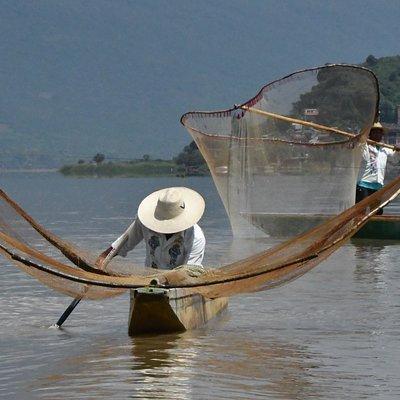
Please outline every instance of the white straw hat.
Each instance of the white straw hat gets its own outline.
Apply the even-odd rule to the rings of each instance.
[[[205,206],[205,202],[202,196],[194,190],[184,187],[171,187],[154,192],[143,199],[138,208],[138,217],[144,226],[153,231],[161,233],[174,233],[186,230],[200,220],[204,212]]]

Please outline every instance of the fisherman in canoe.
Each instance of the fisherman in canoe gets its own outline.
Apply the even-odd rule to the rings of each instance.
[[[182,267],[189,276],[197,277],[205,272],[202,262],[204,255],[206,241],[202,230],[197,224],[204,212],[205,204],[203,197],[194,190],[183,187],[170,187],[155,192],[147,196],[139,205],[137,216],[125,232],[106,250],[96,259],[96,266],[103,270],[110,260],[117,255],[124,257],[144,239],[146,247],[146,255],[145,266],[156,269],[169,270]],[[79,303],[83,296],[78,296],[71,303],[54,326],[60,327]]]
[[[96,263],[99,267],[109,255],[113,257],[117,255],[124,257],[144,239],[146,247],[146,255],[145,266],[157,269],[173,269],[182,265],[201,266],[204,255],[205,245],[205,238],[202,230],[197,224],[203,214],[205,207],[205,202],[200,194],[191,189],[183,187],[171,187],[154,192],[145,198],[139,205],[137,216],[133,222],[124,233],[105,251],[99,256]]]
[[[361,171],[361,179],[357,182],[356,193],[356,203],[361,201],[366,197],[372,194],[383,187],[386,167],[388,157],[393,157],[397,152],[395,150],[385,147],[369,143],[370,144],[365,144],[363,151],[363,163]],[[376,142],[381,142],[384,134],[386,133],[386,129],[382,126],[380,122],[375,122],[370,131],[368,138]],[[383,214],[383,210],[382,208],[375,214],[379,215]]]

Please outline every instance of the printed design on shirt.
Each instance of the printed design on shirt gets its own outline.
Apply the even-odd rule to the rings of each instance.
[[[378,161],[377,152],[372,150],[373,149],[369,148],[370,164],[370,172],[372,175],[377,174],[378,170]]]
[[[170,260],[169,264],[172,266],[176,266],[176,264],[178,256],[182,253],[181,249],[183,244],[183,239],[182,237],[178,237],[174,242],[172,246],[169,250]]]
[[[154,258],[155,256],[155,252],[156,248],[160,246],[160,238],[154,235],[153,236],[152,235],[148,241],[148,244],[150,248],[150,256]]]

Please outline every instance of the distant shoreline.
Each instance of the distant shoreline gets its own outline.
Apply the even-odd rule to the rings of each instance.
[[[23,168],[19,169],[15,168],[16,169],[8,168],[0,168],[0,173],[47,173],[51,172],[52,173],[60,171],[56,168],[32,168],[34,169]]]
[[[70,177],[106,177],[110,178],[117,177],[175,177],[198,176],[209,176],[208,171],[198,167],[186,167],[178,165],[172,160],[132,160],[132,161],[116,163],[115,162],[89,163],[82,163],[70,165],[65,165],[58,170],[62,175]]]

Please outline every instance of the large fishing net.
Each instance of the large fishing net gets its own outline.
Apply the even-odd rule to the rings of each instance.
[[[400,179],[395,180],[372,196],[353,206],[355,182],[360,158],[360,143],[365,142],[367,133],[375,118],[378,99],[378,87],[374,75],[365,69],[348,66],[329,66],[297,73],[264,87],[254,99],[230,110],[211,113],[188,113],[181,120],[192,134],[205,156],[236,233],[243,234],[260,231],[260,220],[274,220],[276,214],[300,213],[333,215],[345,210],[322,224],[269,250],[261,249],[251,257],[213,269],[208,269],[199,276],[192,276],[186,268],[154,273],[154,270],[112,260],[104,271],[96,267],[95,255],[61,239],[41,226],[4,193],[0,190],[0,252],[18,267],[50,287],[67,295],[98,299],[120,294],[125,290],[155,284],[168,288],[184,288],[188,293],[200,293],[207,297],[213,298],[266,289],[285,283],[303,274],[326,258],[361,227],[377,210],[395,198],[400,192]]]
[[[181,121],[193,137],[206,160],[229,217],[235,235],[240,236],[254,235],[254,225],[271,234],[281,233],[282,229],[294,230],[294,224],[305,224],[303,231],[321,221],[317,216],[334,215],[354,205],[355,191],[361,156],[360,142],[365,142],[367,133],[376,116],[379,97],[378,85],[375,76],[368,70],[352,66],[335,65],[298,72],[267,85],[252,99],[245,103],[228,110],[216,112],[191,112],[184,115]]]

